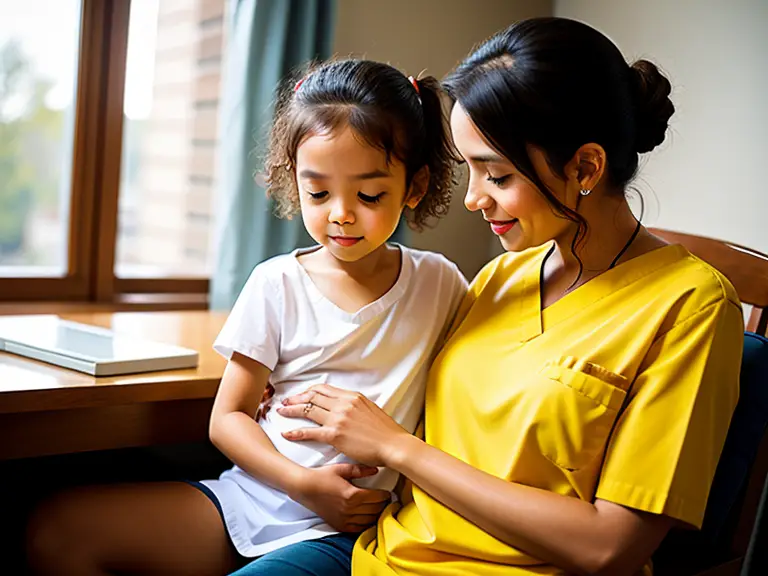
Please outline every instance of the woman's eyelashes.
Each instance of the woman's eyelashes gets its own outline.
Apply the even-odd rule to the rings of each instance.
[[[307,194],[314,200],[321,200],[328,196],[328,191],[312,192],[307,191]]]
[[[511,176],[511,173],[503,176],[497,177],[492,176],[489,172],[487,175],[487,180],[492,183],[498,187],[502,187],[508,180]]]

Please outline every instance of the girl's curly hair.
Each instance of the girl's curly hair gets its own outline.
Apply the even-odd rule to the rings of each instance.
[[[455,184],[456,159],[449,135],[446,117],[441,103],[439,82],[431,76],[413,81],[388,64],[358,59],[348,59],[323,63],[310,68],[295,86],[289,85],[282,92],[278,101],[265,164],[267,193],[274,202],[277,216],[290,217],[299,211],[299,196],[295,174],[297,149],[304,139],[313,134],[332,132],[348,125],[367,143],[382,150],[389,161],[394,157],[406,166],[406,187],[410,186],[413,177],[424,166],[428,167],[430,176],[426,193],[415,209],[406,208],[406,219],[412,228],[420,230],[433,218],[439,218],[447,213],[452,189]]]

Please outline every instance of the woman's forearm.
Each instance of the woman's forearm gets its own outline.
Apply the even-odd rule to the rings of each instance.
[[[256,479],[291,496],[301,489],[301,483],[305,476],[307,469],[279,453],[258,423],[251,417],[243,412],[235,411],[220,415],[211,421],[210,430],[210,439],[217,448],[234,463]]]
[[[543,490],[509,482],[481,471],[415,438],[403,436],[387,458],[386,465],[405,475],[422,490],[498,539],[531,555],[577,574],[631,574],[642,566],[658,544],[657,538],[652,537],[646,542],[625,542],[636,530],[628,529],[627,523],[650,521],[645,517],[610,503],[592,503]]]

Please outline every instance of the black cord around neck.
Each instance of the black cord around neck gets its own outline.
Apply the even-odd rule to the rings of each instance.
[[[618,261],[625,253],[629,248],[636,238],[641,228],[641,223],[638,219],[634,232],[628,241],[617,255],[613,260],[609,266],[608,270],[614,268]]]

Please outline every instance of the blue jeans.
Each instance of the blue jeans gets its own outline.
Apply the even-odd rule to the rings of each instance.
[[[255,559],[245,566],[229,576],[350,576],[352,550],[358,534],[336,534],[319,539],[300,542],[274,551]]]

